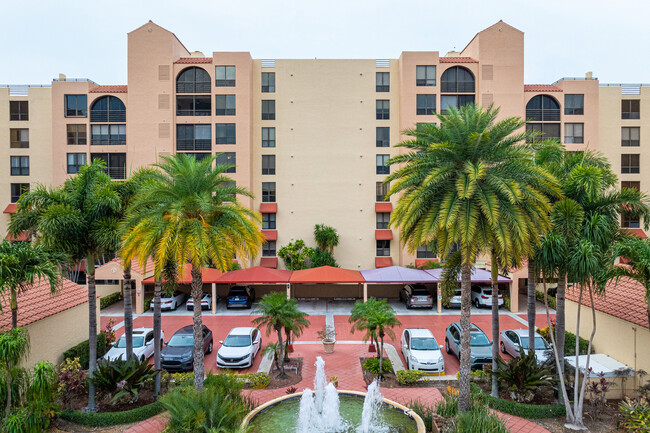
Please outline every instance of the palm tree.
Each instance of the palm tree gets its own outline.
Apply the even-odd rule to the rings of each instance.
[[[328,226],[324,224],[316,224],[314,228],[314,237],[319,249],[327,251],[332,255],[334,247],[338,246],[339,242],[339,236],[336,229],[332,227]]]
[[[642,239],[634,236],[630,236],[623,239],[614,246],[613,256],[618,257],[625,257],[625,266],[616,266],[612,268],[611,273],[607,279],[615,279],[616,284],[623,277],[631,278],[642,284],[646,292],[645,297],[647,304],[647,311],[649,323],[650,323],[650,241],[646,239]]]
[[[193,155],[179,154],[162,157],[163,161],[154,166],[160,169],[151,174],[150,181],[144,183],[130,207],[127,225],[131,227],[123,238],[122,258],[126,262],[136,258],[143,264],[152,255],[154,262],[154,277],[159,279],[168,263],[174,263],[182,275],[187,264],[191,264],[191,294],[195,301],[200,300],[203,294],[202,268],[212,264],[222,271],[228,270],[233,257],[247,258],[255,256],[259,250],[263,237],[259,228],[261,217],[238,202],[237,195],[252,196],[244,187],[228,186],[233,180],[223,174],[231,165],[213,165],[214,157],[196,161]],[[194,373],[195,389],[203,389],[204,371],[204,362],[202,324],[202,312],[197,301],[193,317],[194,343]]]
[[[293,337],[300,337],[305,328],[309,327],[310,321],[306,318],[310,315],[298,309],[298,305],[296,300],[292,298],[287,300],[288,305],[287,308],[288,309],[287,322],[284,328],[286,338],[285,343],[284,358],[284,362],[289,362],[289,345],[293,341]]]
[[[27,242],[12,242],[5,240],[0,243],[0,292],[4,293],[9,290],[12,328],[18,328],[18,310],[17,297],[18,293],[26,291],[33,287],[37,279],[47,278],[53,295],[56,291],[61,280],[61,275],[59,265],[65,262],[65,257],[47,250],[41,245],[33,245]]]
[[[82,166],[77,175],[70,178],[58,188],[50,189],[40,185],[23,194],[18,202],[17,211],[10,222],[9,231],[14,235],[27,230],[36,236],[36,243],[44,245],[47,249],[66,254],[74,264],[85,259],[87,278],[89,318],[89,377],[92,378],[97,362],[97,331],[95,264],[104,254],[111,254],[119,248],[118,224],[121,201],[111,182],[110,178],[105,172],[106,166],[102,160],[95,160],[89,165]],[[95,411],[95,387],[91,380],[88,385],[89,393],[88,411]]]
[[[400,167],[385,180],[393,183],[389,195],[400,195],[390,223],[401,227],[401,239],[412,252],[420,245],[437,243],[439,253],[446,257],[455,245],[459,245],[461,259],[461,365],[459,407],[463,412],[469,409],[470,345],[469,347],[471,269],[478,254],[498,245],[498,251],[515,251],[513,246],[539,243],[539,234],[548,231],[550,204],[547,196],[560,194],[555,178],[543,168],[534,164],[534,152],[531,146],[523,142],[531,135],[517,132],[525,125],[519,118],[507,118],[497,122],[498,109],[465,105],[458,110],[451,108],[445,115],[438,115],[440,125],[424,125],[420,128],[404,131],[414,139],[397,144],[409,152],[391,159],[390,164]]]
[[[257,326],[266,328],[267,336],[275,331],[277,335],[279,348],[278,363],[280,372],[277,377],[279,379],[284,379],[288,377],[284,370],[284,347],[282,335],[283,329],[287,326],[291,326],[291,309],[289,301],[284,293],[280,292],[274,292],[264,295],[258,304],[258,310],[261,316],[253,319],[253,323]]]
[[[17,327],[5,332],[0,333],[0,366],[5,370],[7,391],[4,425],[4,431],[6,429],[11,409],[12,401],[12,378],[15,374],[14,369],[19,365],[21,361],[27,358],[30,346],[29,335],[25,328]]]
[[[370,341],[370,343],[375,345],[377,356],[379,360],[380,352],[379,341],[376,327],[370,325],[369,320],[370,312],[379,308],[377,304],[381,301],[377,301],[374,297],[370,297],[366,302],[360,301],[355,302],[350,314],[349,321],[352,325],[351,329],[351,333],[357,331],[364,332],[363,341]]]

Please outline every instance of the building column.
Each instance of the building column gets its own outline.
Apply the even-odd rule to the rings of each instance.
[[[292,284],[288,283],[286,285],[286,295],[288,300],[292,299],[291,298],[291,285]]]
[[[518,281],[516,285],[515,286],[514,281],[510,283],[509,283],[510,305],[510,311],[514,313],[518,312],[519,301],[518,296],[519,298],[519,286]],[[514,285],[514,290],[513,288]]]
[[[442,292],[441,285],[440,283],[436,283],[437,291],[437,297],[436,295],[437,301],[437,311],[439,314],[442,313]]]
[[[135,314],[144,314],[144,285],[142,284],[142,280],[134,279],[133,285],[135,286],[131,289],[135,289],[136,294],[135,307]]]
[[[363,297],[364,303],[367,302],[368,296],[368,287],[367,283],[363,283]]]
[[[216,314],[217,310],[217,295],[216,284],[214,283],[211,284],[212,292],[212,314]]]

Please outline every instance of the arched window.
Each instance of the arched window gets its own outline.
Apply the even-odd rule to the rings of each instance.
[[[560,104],[555,98],[549,95],[537,95],[528,102],[526,106],[526,117],[528,120],[539,121],[553,121],[557,122],[560,121]]]
[[[118,98],[114,96],[104,96],[97,99],[92,103],[90,111],[90,122],[124,122],[126,119],[126,109],[124,103]]]
[[[176,93],[211,93],[211,80],[208,72],[201,68],[195,67],[190,67],[183,70],[178,76],[176,82]]]
[[[441,77],[441,92],[446,93],[475,93],[475,83],[474,74],[466,68],[459,66],[454,66],[444,71]]]

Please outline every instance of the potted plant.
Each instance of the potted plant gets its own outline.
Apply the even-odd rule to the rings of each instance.
[[[317,333],[318,336],[322,341],[324,348],[325,353],[333,353],[336,340],[335,339],[335,332],[333,326],[329,325],[325,325],[322,330]]]
[[[337,376],[333,376],[331,377],[330,378],[330,383],[332,383],[336,389],[337,387],[338,389],[338,378]]]

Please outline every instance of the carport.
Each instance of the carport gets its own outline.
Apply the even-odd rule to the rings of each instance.
[[[256,296],[263,295],[272,291],[280,291],[286,289],[288,299],[290,296],[290,285],[289,281],[293,271],[269,268],[258,266],[255,267],[230,271],[220,276],[215,282],[228,290],[233,285],[241,284],[242,285],[252,285],[256,290]],[[258,288],[262,289],[260,294]]]
[[[290,277],[287,293],[288,297],[349,298],[358,298],[362,296],[362,287],[365,281],[360,271],[339,268],[328,266],[293,271]]]
[[[391,266],[382,268],[363,270],[361,273],[365,281],[363,285],[363,298],[365,303],[368,297],[368,284],[371,284],[375,289],[384,290],[384,294],[389,294],[389,291],[395,289],[396,286],[399,291],[403,285],[415,283],[424,284],[435,284],[439,281],[435,277],[423,270],[409,268],[398,266]],[[442,306],[441,301],[441,294],[438,288],[437,304],[439,313],[441,311]]]

